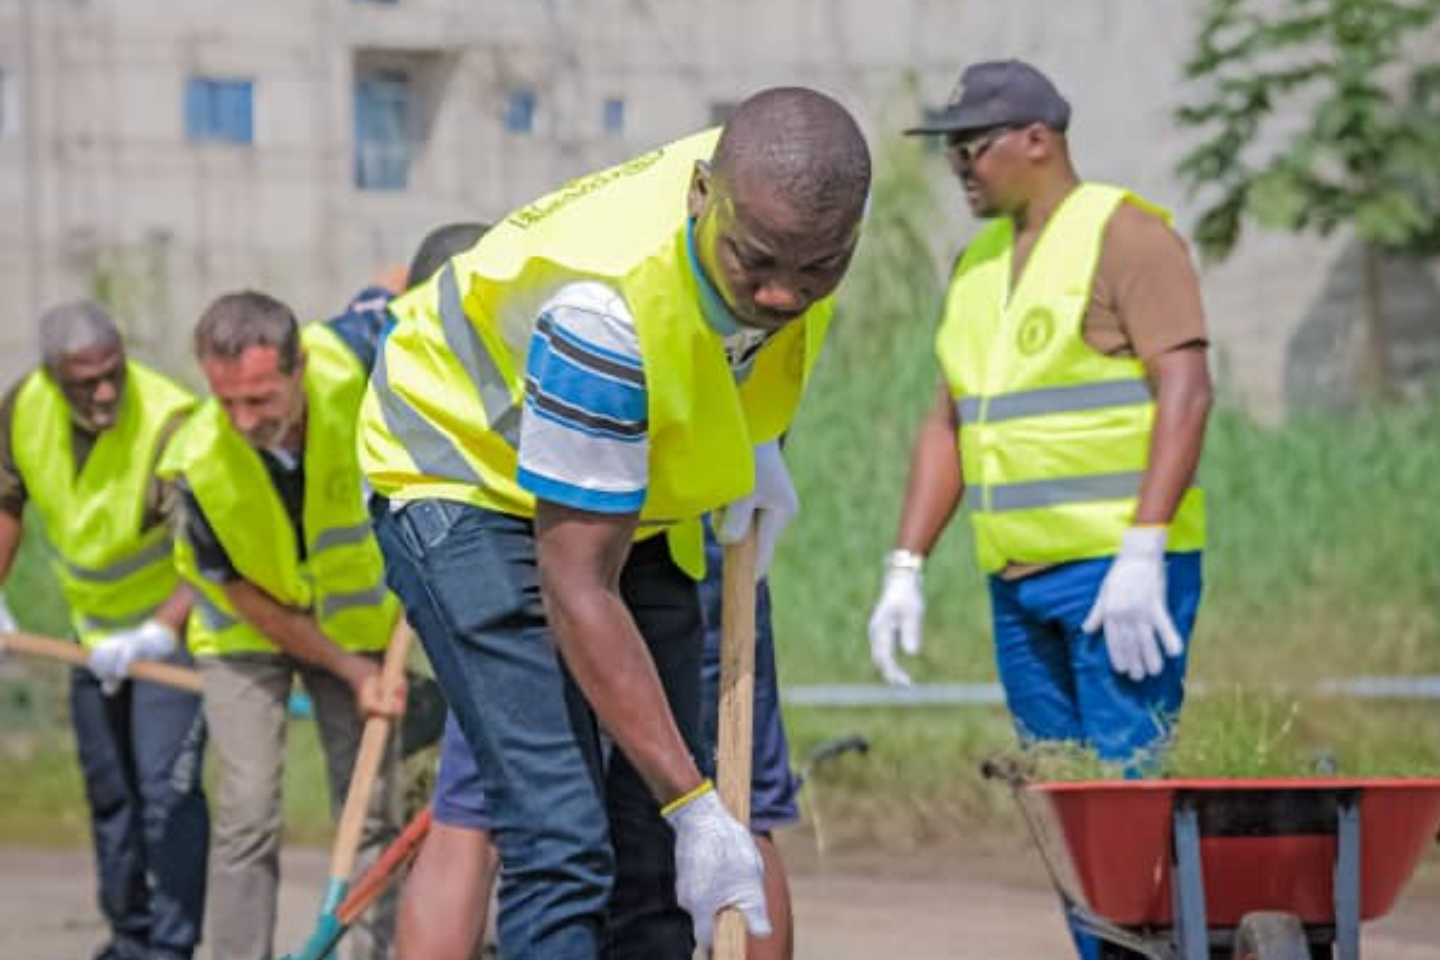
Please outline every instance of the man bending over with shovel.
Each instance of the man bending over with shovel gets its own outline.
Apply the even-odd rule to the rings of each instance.
[[[859,128],[840,104],[811,90],[782,87],[742,102],[722,133],[704,132],[578,181],[514,213],[427,283],[391,304],[397,322],[381,351],[362,414],[362,462],[377,493],[376,522],[391,578],[476,759],[503,868],[498,921],[501,953],[510,960],[612,957],[690,960],[695,932],[704,943],[720,908],[738,906],[757,933],[766,930],[760,859],[748,830],[727,812],[699,768],[700,620],[694,581],[702,566],[698,528],[676,564],[660,531],[728,504],[763,513],[776,501],[784,470],[775,441],[789,423],[832,311],[831,295],[850,264],[869,183],[870,158]],[[601,731],[619,748],[604,754]]]

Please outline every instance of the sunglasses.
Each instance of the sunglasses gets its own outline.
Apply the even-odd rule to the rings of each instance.
[[[972,135],[967,132],[956,132],[947,135],[945,141],[947,149],[954,152],[958,160],[968,166],[975,164],[991,147],[1004,137],[1022,128],[1017,126],[1004,126],[984,131],[978,135]]]

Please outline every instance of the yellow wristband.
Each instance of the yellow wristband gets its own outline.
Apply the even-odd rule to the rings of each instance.
[[[668,817],[682,807],[703,795],[714,790],[714,783],[708,777],[696,787],[679,797],[672,800],[663,806],[661,810],[662,816]]]

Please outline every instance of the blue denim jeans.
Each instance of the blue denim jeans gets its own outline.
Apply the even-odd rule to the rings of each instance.
[[[1202,591],[1202,561],[1200,552],[1167,554],[1167,603],[1172,620],[1187,646],[1184,655],[1165,659],[1162,674],[1136,682],[1112,669],[1102,632],[1088,633],[1081,629],[1113,560],[1109,558],[1072,562],[1012,581],[993,576],[989,580],[998,673],[1021,741],[1073,741],[1093,746],[1101,758],[1127,765],[1127,775],[1138,775],[1159,760],[1182,705],[1189,644]],[[1090,960],[1098,956],[1099,942],[1071,927],[1081,957]]]
[[[205,900],[209,820],[201,779],[205,732],[199,695],[144,682],[125,681],[113,695],[104,695],[96,678],[86,669],[76,668],[70,676],[70,709],[90,812],[98,878],[99,903],[111,932],[106,955],[121,960],[188,960],[200,939]],[[189,666],[189,655],[180,650],[171,661]]]
[[[600,956],[638,960],[689,960],[694,950],[690,919],[675,903],[673,835],[639,775],[619,751],[606,751],[596,719],[562,662],[544,616],[531,521],[441,500],[420,500],[392,511],[377,497],[374,508],[377,534],[387,562],[387,577],[427,651],[446,699],[475,754],[491,828],[502,862],[498,925],[501,954],[509,960],[589,960]],[[671,562],[663,537],[635,546],[621,576],[621,591],[651,654],[681,732],[697,754],[700,711],[700,620],[694,583]]]

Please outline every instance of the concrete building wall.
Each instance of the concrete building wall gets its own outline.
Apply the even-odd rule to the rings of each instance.
[[[1138,0],[1031,0],[1019,5],[957,0],[521,0],[246,0],[0,0],[0,300],[0,385],[33,363],[35,312],[58,299],[99,292],[115,305],[139,353],[188,376],[188,331],[208,300],[241,285],[267,289],[308,317],[332,313],[381,266],[403,262],[430,225],[456,218],[493,218],[568,178],[704,125],[713,111],[766,84],[805,82],[830,92],[854,107],[877,147],[928,104],[943,103],[963,62],[1016,55],[1043,65],[1076,106],[1071,141],[1082,175],[1126,184],[1175,209],[1182,230],[1196,215],[1172,173],[1187,143],[1170,119],[1201,2],[1149,3]],[[1204,282],[1222,376],[1229,393],[1263,414],[1274,414],[1296,397],[1308,364],[1343,373],[1352,344],[1342,335],[1358,312],[1353,251],[1347,243],[1251,233],[1228,264],[1205,270]],[[420,92],[408,188],[401,192],[354,187],[355,76],[384,69],[405,71]],[[254,79],[254,144],[189,143],[184,126],[185,81],[195,75]],[[938,156],[935,162],[937,260],[944,260],[976,227]],[[502,123],[508,95],[522,86],[535,93],[535,131],[510,133]],[[1432,282],[1397,300],[1414,315],[1396,326],[1424,334],[1426,312],[1440,316]],[[610,97],[624,102],[624,131],[606,132],[602,110]]]

